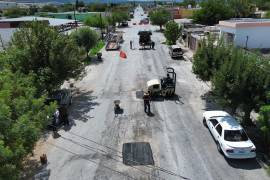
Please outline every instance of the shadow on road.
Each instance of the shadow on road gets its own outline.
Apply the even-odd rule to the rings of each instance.
[[[72,126],[76,125],[76,121],[81,121],[86,122],[90,119],[93,118],[95,118],[88,115],[91,110],[95,108],[93,107],[100,105],[98,104],[101,104],[96,101],[97,97],[92,95],[93,91],[82,92],[82,91],[78,94],[76,94],[73,98],[73,103],[70,109],[69,116],[69,122],[70,120],[69,126],[65,126],[64,129],[65,130],[67,131],[71,129]]]
[[[49,179],[50,173],[50,169],[47,169],[47,164],[43,165],[41,165],[40,161],[39,161],[35,159],[27,159],[23,164],[22,176],[19,178],[22,180],[28,180],[33,178],[34,176],[34,179]]]
[[[217,104],[214,100],[214,96],[212,91],[209,91],[204,94],[200,96],[203,101],[204,99],[205,103],[205,108],[203,110],[207,111],[214,110],[221,110],[222,108],[217,105]]]
[[[103,63],[103,60],[104,58],[99,59],[95,56],[90,57],[92,58],[87,58],[83,61],[88,65],[97,65]]]
[[[229,159],[225,158],[228,164],[232,167],[238,169],[242,169],[249,170],[258,169],[262,168],[259,163],[258,163],[256,159]]]

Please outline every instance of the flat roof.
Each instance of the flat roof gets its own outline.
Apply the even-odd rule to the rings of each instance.
[[[2,19],[1,18],[0,23],[7,22],[24,22],[37,20],[38,21],[49,21],[50,26],[59,26],[64,24],[73,23],[76,21],[74,20],[63,19],[53,18],[42,17],[32,16],[23,16],[25,17],[12,18]]]
[[[219,26],[235,28],[252,27],[270,27],[270,19],[262,19],[246,18],[240,18],[238,19],[232,19],[223,21],[219,21]]]

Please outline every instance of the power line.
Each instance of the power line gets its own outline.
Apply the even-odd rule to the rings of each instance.
[[[164,168],[162,168],[158,166],[153,165],[153,166],[146,165],[145,167],[155,169],[170,175],[178,177],[184,179],[189,179],[189,178],[182,176],[171,171]],[[126,153],[119,151],[118,150],[108,146],[102,144],[88,138],[86,138],[84,137],[71,132],[67,132],[73,135],[86,140],[98,145],[106,148],[111,150],[122,154],[126,154]],[[133,162],[137,164],[138,164],[140,163],[132,160],[128,160],[129,162]],[[120,158],[124,158],[122,156],[116,155],[119,156]]]

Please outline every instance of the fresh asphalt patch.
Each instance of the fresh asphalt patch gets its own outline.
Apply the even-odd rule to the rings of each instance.
[[[135,142],[131,143],[124,143],[123,146],[122,153],[123,159],[123,163],[126,165],[134,166],[139,165],[154,165],[154,162],[151,147],[149,143],[147,142]]]

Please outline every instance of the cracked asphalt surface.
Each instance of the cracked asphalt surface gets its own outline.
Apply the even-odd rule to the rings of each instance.
[[[206,84],[198,80],[191,70],[192,66],[191,61],[173,60],[169,57],[167,46],[161,43],[165,41],[163,34],[156,31],[160,27],[149,25],[132,25],[132,22],[139,22],[143,10],[139,8],[135,13],[135,18],[130,22],[128,28],[118,29],[124,31],[122,49],[127,55],[127,59],[121,59],[118,51],[102,52],[104,61],[93,63],[87,67],[85,77],[81,80],[74,83],[76,91],[71,108],[70,117],[73,126],[68,129],[59,130],[60,137],[49,143],[50,149],[47,154],[48,162],[46,169],[50,171],[49,180],[124,180],[130,179],[147,180],[174,180],[181,179],[204,180],[216,180],[229,179],[242,180],[246,179],[255,180],[269,179],[263,169],[256,160],[227,160],[218,152],[214,141],[209,132],[202,124],[202,113],[207,109],[213,109],[213,107],[201,97],[210,89]],[[155,101],[151,103],[152,116],[147,116],[143,109],[143,102],[140,97],[140,92],[146,88],[146,81],[155,78],[160,78],[166,75],[165,68],[169,66],[174,68],[177,74],[176,98]],[[154,166],[127,166],[123,164],[122,155],[122,144],[131,142],[149,142],[153,153]],[[155,50],[139,50],[137,31],[148,29],[153,31],[152,39],[156,42]],[[113,100],[120,100],[123,113],[115,117]],[[129,50],[130,39],[134,42],[135,49]]]

